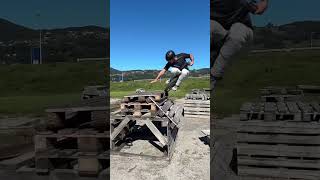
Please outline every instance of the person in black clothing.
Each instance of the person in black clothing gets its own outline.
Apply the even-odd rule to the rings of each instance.
[[[263,14],[266,10],[268,6],[268,0],[251,1],[247,0],[210,0],[211,9],[211,13],[210,17],[211,21],[211,77],[212,81],[211,84],[213,90],[217,79],[222,79],[224,74],[225,69],[232,61],[237,54],[253,40],[253,26],[250,14],[259,15]]]
[[[194,58],[192,54],[182,53],[176,55],[174,52],[174,51],[171,50],[166,53],[166,57],[167,63],[164,68],[160,71],[158,75],[151,83],[155,83],[156,82],[170,69],[170,72],[173,73],[173,77],[177,75],[178,73],[179,77],[175,85],[172,89],[172,90],[176,91],[177,89],[180,85],[183,79],[184,79],[188,76],[189,72],[188,66],[192,66],[194,63]],[[167,85],[169,83],[171,79],[170,79],[166,81]],[[186,59],[190,59],[191,61],[192,62],[187,62]]]

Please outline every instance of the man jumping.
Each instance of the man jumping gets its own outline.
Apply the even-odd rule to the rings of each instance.
[[[164,68],[160,71],[158,75],[151,83],[154,83],[158,81],[169,69],[170,67],[170,71],[173,75],[174,78],[177,75],[179,75],[179,77],[174,87],[172,87],[172,90],[176,91],[180,85],[183,79],[184,79],[188,76],[189,72],[188,66],[192,66],[194,63],[194,58],[192,54],[182,53],[176,55],[174,51],[171,50],[167,52],[165,57],[167,62],[167,63]],[[165,82],[168,84],[172,79],[173,78],[171,78]],[[190,58],[191,62],[187,62],[186,59]]]
[[[250,13],[259,15],[263,14],[266,10],[268,5],[268,0],[260,0],[257,4],[253,1],[249,2],[246,0],[211,0],[210,5],[211,3],[211,49],[212,47],[211,54],[212,54],[211,61],[211,68],[212,90],[214,88],[216,81],[222,79],[226,67],[232,60],[236,54],[242,50],[248,43],[252,41],[253,37],[253,27],[250,15]]]

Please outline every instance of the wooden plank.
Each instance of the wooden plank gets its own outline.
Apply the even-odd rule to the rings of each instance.
[[[84,106],[82,107],[66,108],[54,108],[48,109],[45,111],[49,113],[64,112],[71,112],[88,111],[104,111],[108,110],[108,106],[102,106],[94,107],[88,106]]]
[[[156,127],[152,122],[153,121],[146,121],[146,124],[147,126],[156,137],[163,146],[167,145],[168,141],[167,140],[162,134]]]
[[[184,107],[192,107],[205,108],[210,108],[210,105],[206,104],[184,104]]]
[[[240,111],[247,111],[247,112],[251,111],[251,110],[253,103],[248,102],[246,103],[245,103],[241,106]]]
[[[270,168],[263,168],[253,167],[239,166],[238,169],[239,175],[243,176],[250,175],[262,176],[266,177],[279,178],[290,178],[304,180],[319,180],[320,178],[320,171],[312,170],[302,170],[290,169]]]
[[[285,103],[283,102],[279,102],[276,104],[278,109],[279,113],[288,113],[289,110],[288,109]]]
[[[190,115],[188,114],[193,115],[193,114],[196,115],[194,114],[202,115],[206,115],[210,116],[210,112],[203,112],[195,111],[189,112],[191,111],[185,111],[184,114],[186,115]]]
[[[211,117],[209,115],[205,116],[207,115],[199,115],[185,114],[185,117],[188,118],[204,119],[207,119]]]
[[[272,133],[291,134],[310,134],[319,135],[320,133],[320,123],[316,122],[298,122],[282,121],[268,122],[260,120],[257,120],[253,121],[248,121],[241,123],[239,123],[238,132],[242,132],[263,133]]]
[[[316,169],[320,170],[320,160],[309,160],[297,159],[277,158],[262,158],[254,157],[242,156],[238,156],[238,165],[253,166],[273,167],[295,168],[304,169]]]
[[[297,103],[300,108],[302,111],[302,112],[307,113],[312,113],[313,111],[312,107],[308,104],[307,103],[299,102]]]
[[[267,112],[273,112],[277,111],[277,108],[275,103],[270,102],[266,102],[264,107],[264,111]]]
[[[127,117],[125,117],[123,121],[115,128],[114,129],[114,130],[111,134],[111,141],[115,139],[125,126],[129,123],[130,119]]]
[[[314,158],[320,158],[320,146],[298,146],[278,145],[266,145],[254,144],[238,143],[237,147],[238,149],[238,155],[249,155],[266,156],[270,156],[291,157],[295,157]]]
[[[287,106],[290,112],[293,113],[299,113],[302,112],[298,109],[300,108],[298,107],[296,102],[287,102]]]
[[[152,100],[154,99],[149,97],[148,99],[152,101],[158,108],[171,122],[177,126],[179,125],[165,112],[163,110],[160,106],[161,105],[157,104],[158,103],[154,101],[156,100]]]
[[[29,151],[31,152],[27,152],[19,156],[15,157],[11,159],[8,159],[0,161],[0,168],[3,169],[16,169],[22,166],[28,164],[26,163],[31,163],[34,157],[34,151]]]
[[[93,134],[77,134],[77,133],[65,135],[56,134],[44,135],[37,135],[38,137],[47,138],[110,138],[110,134],[108,133],[109,131],[105,133]]]
[[[196,112],[200,111],[198,112],[210,112],[210,108],[196,108],[184,107],[185,111],[189,111],[194,112],[194,111]]]
[[[320,111],[320,106],[318,102],[311,102],[310,105],[312,106],[315,111],[319,113]]]
[[[184,104],[209,104],[210,106],[210,100],[204,100],[206,101],[200,100],[186,100],[185,99]]]
[[[267,134],[255,134],[241,133],[237,133],[237,136],[238,142],[257,143],[268,143],[287,144],[292,144],[311,145],[320,145],[320,135],[312,136],[296,135],[276,134],[271,135]]]
[[[319,91],[320,93],[320,86],[310,85],[298,85],[297,87],[302,90],[313,91]]]

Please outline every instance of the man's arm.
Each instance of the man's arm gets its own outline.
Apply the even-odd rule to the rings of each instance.
[[[257,8],[255,14],[261,15],[262,14],[267,10],[268,6],[268,0],[262,0],[257,4]]]
[[[190,56],[191,61],[189,65],[192,66],[194,63],[194,57],[191,53]]]
[[[162,69],[159,73],[157,77],[152,81],[149,83],[154,83],[158,81],[166,72],[167,70],[166,69]]]

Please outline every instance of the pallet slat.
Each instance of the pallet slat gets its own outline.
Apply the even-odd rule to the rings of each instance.
[[[319,180],[320,178],[320,173],[319,171],[305,170],[282,169],[278,168],[260,168],[243,166],[239,166],[238,169],[239,175],[244,176],[248,175],[252,176],[253,175],[265,177],[278,178],[290,178],[304,180]]]
[[[238,146],[238,155],[245,155],[266,156],[270,156],[291,157],[295,157],[314,158],[320,158],[320,146],[298,146],[278,145],[264,145],[256,144],[238,143],[237,148]]]
[[[261,158],[255,157],[239,156],[238,159],[238,164],[241,166],[255,166],[272,167],[279,168],[277,167],[292,168],[299,168],[312,169],[316,169],[320,170],[320,160],[299,160],[295,159],[279,158]]]
[[[239,133],[237,134],[238,142],[257,143],[263,143],[268,144],[266,143],[281,144],[292,144],[311,145],[320,145],[320,135],[313,136],[299,135],[276,134],[271,134],[273,135],[267,134],[253,134],[243,133]]]

